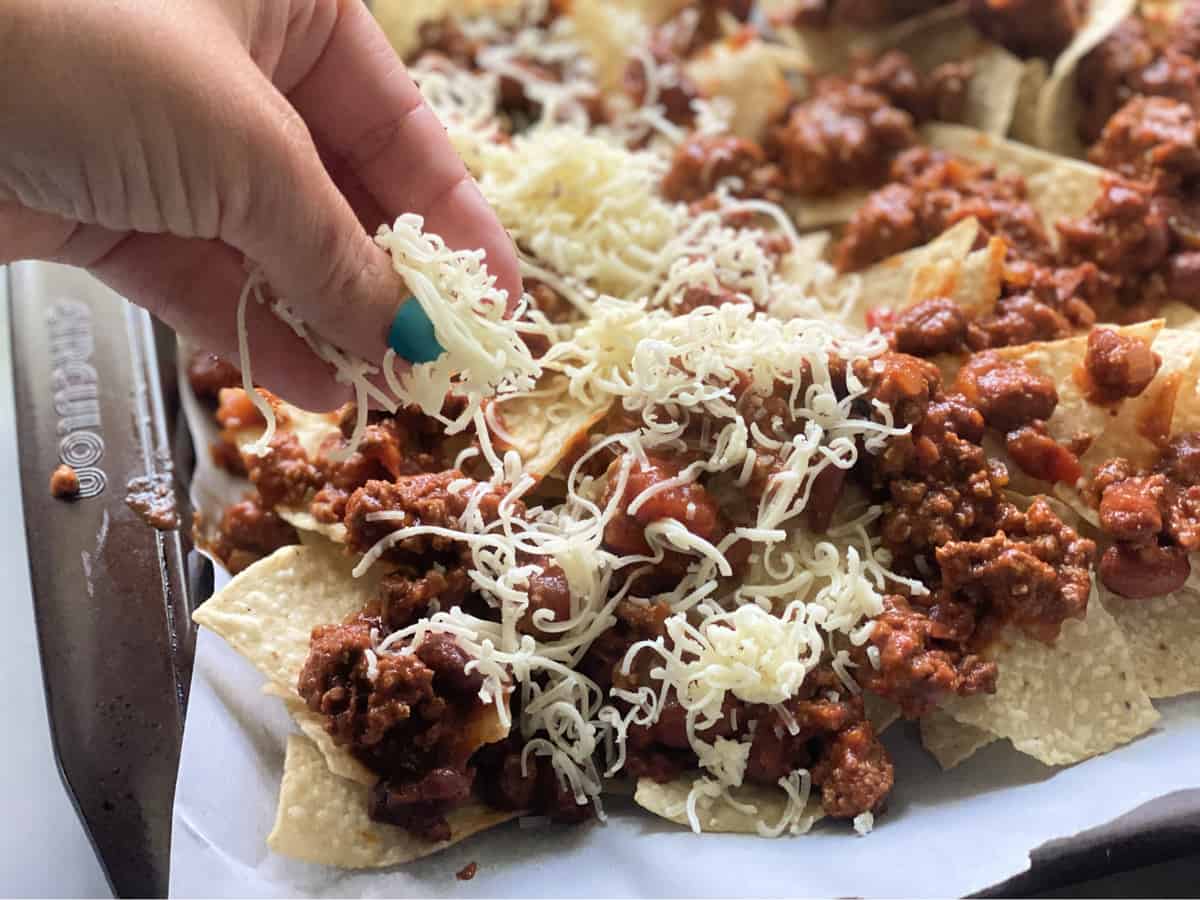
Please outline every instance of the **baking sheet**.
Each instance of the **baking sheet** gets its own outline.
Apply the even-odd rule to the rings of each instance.
[[[1200,696],[1156,703],[1164,717],[1152,733],[1111,754],[1070,768],[1051,769],[1013,751],[1007,742],[995,743],[952,772],[943,773],[922,749],[912,726],[895,726],[884,737],[896,765],[897,781],[889,809],[869,836],[858,838],[844,825],[821,825],[809,836],[773,840],[725,835],[696,836],[638,811],[628,800],[608,801],[609,821],[575,828],[504,826],[404,868],[364,873],[346,873],[295,862],[269,853],[264,842],[274,818],[286,736],[293,728],[279,701],[261,694],[262,677],[213,634],[200,633],[176,796],[172,843],[171,891],[173,896],[453,896],[457,897],[840,896],[966,895],[996,884],[1028,870],[1031,850],[1100,826],[1156,798],[1200,785]],[[238,483],[213,469],[201,452],[192,499],[202,509],[239,492]],[[190,396],[183,400],[198,447],[206,446],[212,431]],[[471,861],[480,865],[474,881],[458,882],[454,874]]]

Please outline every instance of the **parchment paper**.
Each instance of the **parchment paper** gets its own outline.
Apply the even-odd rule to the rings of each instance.
[[[890,805],[872,833],[859,839],[845,824],[821,824],[808,836],[773,840],[725,835],[695,835],[649,816],[621,798],[608,799],[609,821],[573,828],[509,824],[400,870],[348,873],[298,863],[269,853],[264,842],[274,820],[285,738],[292,726],[279,701],[260,694],[262,678],[217,637],[200,632],[176,797],[172,845],[171,890],[173,896],[451,896],[455,897],[828,896],[961,896],[997,884],[1028,869],[1030,852],[1045,843],[1103,825],[1157,797],[1200,786],[1200,696],[1156,703],[1164,717],[1152,733],[1113,753],[1070,768],[1049,769],[998,741],[953,771],[944,774],[922,748],[912,726],[896,725],[884,736],[898,774]],[[210,466],[205,448],[212,435],[192,396],[183,397],[201,462],[192,486],[195,508],[208,509],[245,489]],[[458,882],[454,874],[470,862],[479,863],[474,880]]]

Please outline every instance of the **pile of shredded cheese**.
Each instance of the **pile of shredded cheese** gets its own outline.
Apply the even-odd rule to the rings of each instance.
[[[382,375],[389,391],[385,392],[371,380],[381,369],[340,349],[311,332],[282,299],[271,305],[272,311],[299,334],[319,358],[333,366],[338,382],[354,385],[358,415],[355,428],[346,445],[329,452],[335,462],[353,455],[364,435],[371,402],[393,413],[402,404],[412,404],[443,423],[451,435],[473,423],[486,397],[533,390],[541,370],[522,339],[517,319],[524,313],[524,298],[509,315],[507,293],[497,288],[487,269],[484,251],[451,251],[440,236],[424,232],[422,217],[408,213],[380,230],[375,241],[390,254],[395,270],[433,325],[436,338],[445,351],[436,361],[414,365],[398,373],[395,353],[389,349],[383,360]],[[249,275],[238,304],[237,325],[244,388],[268,425],[250,452],[267,455],[276,429],[275,411],[253,384],[246,310],[251,296],[266,304],[261,273]],[[442,415],[446,399],[450,392],[466,401],[460,414],[452,420]]]
[[[731,792],[742,784],[750,743],[701,734],[719,717],[725,694],[782,710],[812,669],[829,655],[833,634],[861,646],[870,636],[870,618],[882,611],[882,592],[892,575],[886,555],[867,531],[880,510],[868,509],[817,539],[798,525],[813,479],[826,465],[853,466],[860,438],[869,451],[899,432],[883,406],[870,418],[855,417],[853,405],[864,389],[849,373],[849,397],[838,398],[829,361],[872,357],[886,346],[879,335],[858,337],[815,319],[783,322],[743,306],[703,308],[681,317],[603,296],[573,339],[552,349],[543,366],[566,376],[581,397],[613,396],[641,418],[637,429],[601,437],[575,464],[567,478],[565,503],[516,515],[511,500],[526,497],[536,481],[523,474],[515,452],[499,457],[488,443],[485,423],[477,423],[483,452],[493,471],[492,484],[463,480],[460,490],[475,491],[458,531],[417,524],[391,534],[362,559],[361,572],[397,541],[427,533],[456,538],[471,547],[473,582],[500,612],[500,623],[477,619],[459,609],[443,610],[383,641],[376,652],[410,652],[427,632],[450,632],[474,656],[485,681],[482,697],[496,702],[510,677],[521,693],[519,725],[528,753],[547,757],[580,803],[598,803],[604,777],[621,770],[629,726],[654,722],[670,692],[687,711],[688,738],[704,772],[693,788],[688,811],[698,830],[697,809],[718,802],[738,803]],[[659,520],[645,529],[652,555],[617,557],[603,546],[604,529],[620,513],[638,508],[662,483],[624,504],[622,499],[632,463],[650,451],[667,452],[685,447],[707,453],[667,485],[701,478],[715,491],[722,478],[736,491],[759,453],[772,453],[779,462],[761,503],[716,547],[672,519]],[[668,638],[633,646],[624,662],[627,670],[640,652],[660,659],[649,674],[654,686],[608,695],[574,668],[593,641],[614,624],[616,604],[623,601],[669,603]],[[566,571],[572,591],[571,617],[563,622],[540,621],[541,639],[518,632],[516,626],[528,607],[528,578],[539,566],[521,560],[551,558]],[[733,389],[786,396],[800,426],[786,443],[745,420]],[[637,572],[671,550],[694,558],[680,586],[665,594],[639,595]],[[792,799],[785,821],[761,824],[766,835],[801,829],[804,821],[809,775],[797,770],[779,785]],[[755,546],[749,577],[732,585],[726,551],[738,539]],[[478,514],[477,496],[504,484],[513,485],[499,518],[488,526]],[[624,453],[613,484],[582,473],[598,453],[615,449]],[[832,659],[849,692],[857,690],[844,649]],[[372,520],[398,519],[403,514],[380,512]],[[602,774],[595,764],[598,750],[608,763]]]

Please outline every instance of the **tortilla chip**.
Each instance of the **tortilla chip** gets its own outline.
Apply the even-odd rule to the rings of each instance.
[[[1054,224],[1063,219],[1079,217],[1087,213],[1100,193],[1105,170],[1080,161],[1067,159],[1012,141],[986,134],[978,130],[956,125],[931,124],[920,129],[923,139],[933,147],[982,163],[994,164],[999,171],[1020,174],[1026,180],[1029,201],[1041,216],[1053,241],[1058,239]]]
[[[957,721],[1009,739],[1017,749],[1049,765],[1068,765],[1107,752],[1147,732],[1160,717],[1141,685],[1132,649],[1117,624],[1094,594],[1085,619],[1066,621],[1055,645],[1048,645],[1009,629],[991,653],[999,664],[999,676],[996,694],[949,699],[942,708]]]
[[[784,48],[767,44],[760,40],[739,40],[724,40],[712,45],[686,64],[685,71],[706,98],[727,98],[734,103],[730,131],[739,137],[759,142],[764,141],[768,125],[783,116],[792,101],[792,91],[785,74],[785,68],[796,64],[789,58],[792,54]]]
[[[1200,330],[1200,310],[1190,304],[1178,301],[1171,301],[1164,305],[1158,314],[1164,319],[1166,327],[1170,329],[1189,330]]]
[[[893,256],[861,272],[847,274],[832,281],[832,290],[836,294],[846,291],[850,285],[855,285],[857,300],[848,310],[847,321],[861,326],[865,325],[867,313],[876,308],[899,308],[937,294],[939,288],[958,281],[962,266],[976,239],[979,227],[975,219],[967,219],[957,224],[930,243]]]
[[[323,756],[330,771],[340,777],[368,786],[374,785],[379,779],[377,775],[336,744],[325,727],[323,718],[308,708],[295,692],[286,690],[272,682],[267,682],[262,689],[263,694],[282,700],[297,727],[316,747]]]
[[[626,7],[607,0],[572,0],[566,13],[576,25],[576,40],[595,66],[597,84],[605,93],[617,93],[621,90],[624,76],[633,48],[645,46],[649,37],[649,25],[639,10]]]
[[[1048,77],[1048,67],[1043,59],[1033,59],[1025,62],[1013,113],[1009,134],[1014,140],[1031,145],[1036,141],[1036,120],[1038,99]]]
[[[957,3],[934,9],[927,13],[906,17],[891,25],[872,29],[848,26],[835,26],[828,28],[806,28],[788,27],[777,29],[776,33],[783,42],[803,54],[805,68],[809,71],[823,73],[833,72],[846,68],[856,57],[877,55],[890,49],[915,46],[928,34],[935,34],[944,29],[956,29],[966,23],[964,10]],[[760,6],[768,17],[776,9],[795,5],[790,2],[760,0]]]
[[[278,516],[299,531],[303,543],[305,534],[314,534],[337,544],[345,544],[347,540],[347,530],[344,524],[340,522],[329,523],[318,521],[307,508],[279,506],[274,509]]]
[[[544,379],[535,392],[527,397],[519,395],[499,402],[498,411],[503,429],[503,435],[493,426],[492,431],[502,449],[516,449],[525,464],[524,472],[539,477],[551,476],[562,460],[585,445],[590,430],[606,417],[612,405],[611,397],[596,405],[588,406],[569,396],[569,379],[556,375]]]
[[[1131,648],[1142,686],[1151,698],[1165,698],[1200,691],[1200,658],[1196,657],[1195,648],[1200,647],[1200,594],[1185,589],[1167,596],[1151,599],[1131,600],[1117,596],[1101,587],[1100,594],[1104,606],[1118,624]]]
[[[1091,0],[1087,19],[1070,44],[1058,57],[1048,78],[1038,97],[1034,127],[1035,144],[1063,156],[1082,157],[1085,150],[1077,132],[1080,115],[1080,101],[1075,88],[1075,72],[1080,60],[1105,39],[1122,20],[1132,13],[1137,5],[1136,0]]]
[[[323,756],[308,739],[293,734],[288,739],[276,821],[266,843],[276,853],[306,862],[352,869],[380,868],[404,864],[435,853],[480,832],[517,817],[518,813],[493,810],[476,803],[456,807],[446,815],[453,835],[449,841],[433,843],[422,840],[399,828],[375,822],[368,817],[368,787],[333,775],[327,768]]]
[[[950,770],[964,762],[979,750],[998,740],[997,735],[983,729],[959,722],[941,710],[936,710],[920,719],[920,733],[923,746],[937,761],[943,770]]]
[[[1084,365],[1088,334],[1057,341],[1039,342],[996,350],[1003,359],[1023,362],[1029,369],[1052,379],[1057,387],[1059,400],[1054,413],[1047,422],[1047,430],[1057,441],[1068,442],[1082,434],[1090,435],[1093,443],[1079,459],[1085,472],[1110,459],[1121,456],[1130,459],[1136,465],[1148,465],[1157,460],[1159,451],[1156,443],[1142,434],[1139,424],[1148,406],[1158,402],[1158,386],[1167,382],[1171,370],[1168,366],[1168,354],[1163,354],[1164,368],[1142,395],[1113,405],[1097,405],[1089,399],[1077,375]],[[1123,335],[1157,343],[1162,327],[1161,319],[1116,329]]]
[[[342,433],[338,424],[339,412],[312,413],[278,399],[273,404],[277,414],[277,435],[291,434],[295,436],[300,447],[310,459],[314,460],[320,456],[325,448],[341,439]],[[234,440],[239,452],[246,453],[251,445],[258,440],[263,433],[265,426],[255,425],[239,429],[234,432]]]
[[[822,229],[847,224],[869,195],[870,190],[855,188],[832,196],[811,198],[790,196],[784,198],[782,206],[799,230],[804,231]]]
[[[973,317],[985,315],[994,309],[1001,292],[1007,246],[1002,239],[992,238],[986,247],[973,251],[961,260],[950,257],[936,260],[921,267],[913,275],[909,290],[909,303],[936,297],[949,297]]]
[[[881,734],[885,731],[900,718],[900,709],[896,704],[880,696],[869,693],[863,693],[866,717],[871,724],[876,734]]]
[[[744,785],[733,792],[739,802],[753,804],[758,812],[752,815],[741,811],[720,800],[707,804],[697,803],[697,815],[703,833],[758,834],[757,826],[760,820],[770,825],[777,823],[784,815],[789,799],[782,789],[750,785]],[[634,801],[647,811],[680,825],[691,828],[685,805],[694,782],[692,776],[684,776],[665,785],[644,777],[638,780]],[[811,796],[797,834],[806,833],[824,814],[818,799]]]
[[[195,612],[194,621],[219,635],[273,683],[293,693],[308,653],[311,631],[316,626],[340,622],[362,609],[376,597],[383,569],[377,565],[357,580],[350,575],[356,561],[335,545],[284,547],[242,572]]]

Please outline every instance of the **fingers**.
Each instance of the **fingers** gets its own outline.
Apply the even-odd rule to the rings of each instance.
[[[453,249],[485,249],[490,270],[513,300],[520,295],[521,283],[516,255],[510,239],[470,178],[434,113],[423,101],[419,91],[363,3],[343,3],[323,53],[305,74],[285,65],[280,68],[280,86],[309,125],[319,143],[342,162],[392,215],[413,211],[425,217],[428,229],[442,236]]]
[[[247,276],[238,253],[217,242],[185,239],[167,235],[132,235],[113,242],[104,256],[88,260],[78,252],[63,261],[84,265],[119,293],[152,312],[180,334],[211,351],[240,365],[236,317],[237,303]],[[351,390],[335,381],[330,367],[318,359],[297,335],[264,306],[250,300],[246,317],[254,382],[303,408],[319,411],[332,410],[352,398]]]
[[[70,237],[76,228],[75,224],[53,214],[29,210],[18,204],[0,201],[0,265],[24,259],[44,259],[53,257]]]

